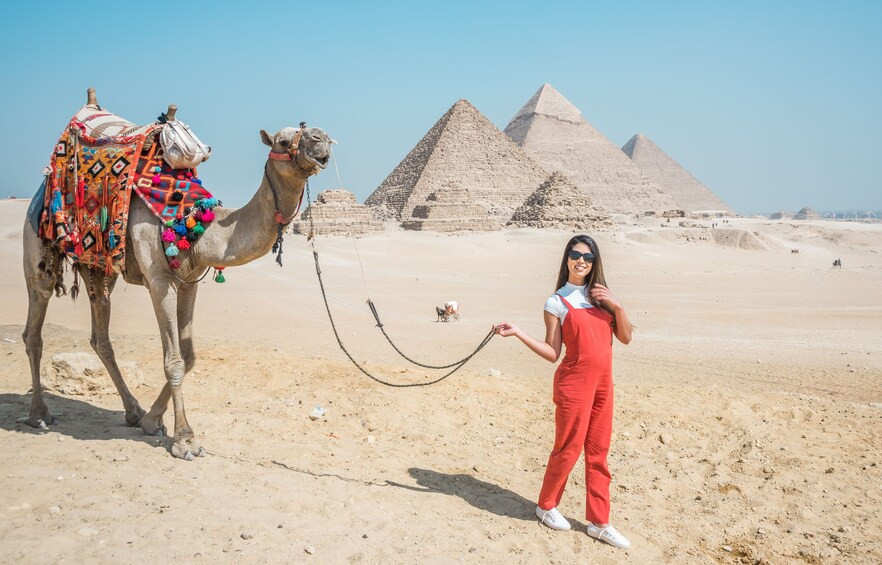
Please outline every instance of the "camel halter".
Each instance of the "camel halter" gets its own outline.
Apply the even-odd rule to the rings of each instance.
[[[294,212],[289,216],[284,216],[280,210],[278,192],[269,170],[269,160],[265,164],[265,176],[270,187],[274,202],[274,213],[277,224],[277,238],[272,247],[271,252],[276,254],[276,262],[282,267],[282,258],[283,234],[284,230],[293,220],[298,213],[301,207],[305,190],[301,192],[300,198]],[[305,122],[301,122],[300,127],[296,132],[291,142],[291,150],[284,152],[275,152],[270,149],[269,156],[270,160],[294,162],[295,166],[306,176],[306,188],[308,191],[308,177],[313,174],[314,168],[307,170],[303,169],[295,159],[299,152],[299,146],[305,127]]]

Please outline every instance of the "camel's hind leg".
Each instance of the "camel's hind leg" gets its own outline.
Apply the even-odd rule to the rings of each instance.
[[[43,347],[42,330],[49,301],[54,290],[60,294],[63,289],[61,278],[63,267],[63,259],[58,251],[45,247],[26,221],[23,236],[23,264],[29,303],[26,325],[22,335],[29,361],[32,379],[32,398],[28,418],[24,421],[30,426],[39,427],[55,423],[55,419],[50,413],[43,399],[40,378],[40,369]]]
[[[195,363],[195,353],[193,343],[193,315],[198,284],[183,284],[178,288],[177,320],[179,335],[180,353],[184,363],[184,371],[187,375],[192,369]],[[162,421],[162,415],[166,412],[171,395],[171,386],[167,381],[148,414],[141,419],[141,427],[148,435],[164,435],[166,431]]]
[[[128,388],[117,364],[109,336],[109,326],[111,310],[110,295],[113,289],[118,275],[115,273],[108,276],[94,270],[81,267],[80,272],[86,285],[90,302],[92,318],[92,328],[90,344],[103,363],[111,378],[121,398],[125,411],[125,421],[131,426],[136,426],[145,412]]]

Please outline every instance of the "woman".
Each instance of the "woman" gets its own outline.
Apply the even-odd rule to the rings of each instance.
[[[536,512],[542,523],[555,530],[570,530],[570,524],[557,509],[567,480],[584,447],[586,475],[588,535],[619,548],[629,548],[630,542],[609,523],[609,492],[610,474],[606,465],[612,426],[613,392],[611,365],[613,334],[623,345],[631,342],[632,326],[621,304],[606,286],[601,259],[596,242],[588,235],[577,235],[568,242],[563,255],[557,283],[557,292],[546,301],[544,316],[546,334],[544,342],[533,338],[514,325],[504,322],[495,326],[496,333],[504,337],[516,336],[532,351],[552,363],[559,359],[562,342],[566,347],[566,355],[554,375],[553,398],[556,408],[555,418],[556,428],[554,447],[549,458]]]

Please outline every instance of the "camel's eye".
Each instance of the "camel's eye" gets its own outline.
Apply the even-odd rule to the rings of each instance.
[[[288,140],[282,140],[281,139],[280,144],[283,147],[287,147],[290,145],[290,141]]]

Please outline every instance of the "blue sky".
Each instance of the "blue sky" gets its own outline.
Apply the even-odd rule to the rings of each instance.
[[[638,131],[648,136],[742,214],[813,207],[818,210],[882,209],[882,136],[882,2],[547,2],[317,2],[266,2],[152,2],[149,13],[130,3],[102,4],[91,14],[78,2],[35,2],[7,12],[0,41],[4,88],[0,90],[4,135],[0,136],[0,195],[30,196],[38,185],[55,140],[71,115],[84,103],[86,87],[96,86],[101,104],[131,121],[149,123],[171,102],[178,104],[179,114],[215,152],[199,172],[206,186],[229,205],[242,205],[259,185],[265,152],[258,133],[305,121],[324,129],[340,143],[335,149],[344,187],[363,201],[452,104],[465,97],[501,129],[537,89],[547,81],[583,111],[584,117],[619,147]],[[332,169],[312,179],[312,193],[338,185]]]

